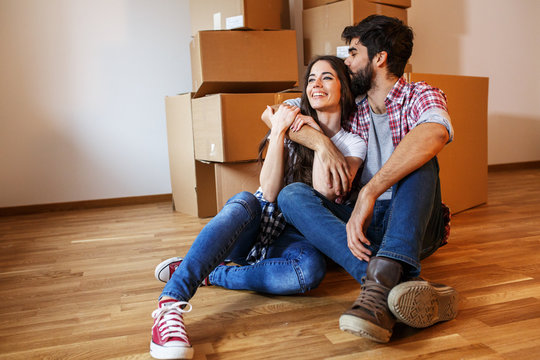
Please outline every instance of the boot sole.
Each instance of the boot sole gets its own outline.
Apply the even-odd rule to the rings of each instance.
[[[410,281],[399,284],[390,291],[388,298],[388,305],[390,310],[398,320],[409,326],[417,328],[423,328],[428,327],[438,322],[454,319],[457,315],[458,309],[458,295],[455,289],[447,286],[439,287],[432,286],[426,281]]]
[[[392,332],[386,329],[380,327],[370,322],[353,315],[342,314],[339,320],[340,328],[343,331],[348,332],[356,336],[363,337],[376,342],[383,343],[387,343],[390,339]]]

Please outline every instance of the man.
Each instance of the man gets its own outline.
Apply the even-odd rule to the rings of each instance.
[[[420,275],[420,259],[429,255],[446,242],[448,219],[447,208],[441,204],[441,198],[436,155],[452,138],[453,134],[444,94],[439,90],[424,83],[406,83],[402,77],[405,66],[412,52],[413,40],[412,30],[397,19],[373,14],[358,24],[344,28],[342,36],[349,46],[349,56],[345,61],[351,72],[353,86],[356,94],[364,94],[357,98],[358,110],[351,122],[342,126],[347,130],[360,135],[367,142],[367,156],[360,178],[354,181],[362,186],[356,198],[342,204],[331,202],[305,184],[295,183],[284,188],[279,195],[278,202],[286,220],[291,224],[321,251],[340,265],[362,284],[360,295],[351,308],[340,317],[340,329],[379,342],[389,341],[396,318],[413,327],[427,327],[439,321],[453,319],[457,313],[457,294],[453,288],[421,280],[407,281]],[[351,181],[345,161],[323,135],[304,126],[301,131],[289,134],[292,139],[314,150],[327,166],[328,182],[340,193],[348,193]]]

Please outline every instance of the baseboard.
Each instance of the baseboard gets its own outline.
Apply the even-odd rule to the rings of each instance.
[[[522,162],[516,163],[500,164],[488,165],[488,172],[499,171],[515,170],[528,169],[540,168],[540,161],[531,161],[529,162]]]
[[[0,216],[8,216],[32,214],[57,211],[62,211],[88,209],[108,207],[134,205],[170,201],[172,204],[172,194],[162,194],[158,195],[154,195],[116,198],[80,201],[73,202],[57,203],[34,205],[21,206],[0,208]]]

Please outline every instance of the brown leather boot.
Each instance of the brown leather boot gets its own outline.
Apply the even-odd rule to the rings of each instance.
[[[403,271],[401,263],[395,260],[384,257],[372,257],[368,265],[366,277],[363,280],[360,294],[351,308],[341,315],[340,320],[340,329],[351,333],[357,336],[365,337],[376,342],[386,343],[390,339],[395,322],[395,318],[389,310],[387,303],[388,294],[392,288],[400,282]]]

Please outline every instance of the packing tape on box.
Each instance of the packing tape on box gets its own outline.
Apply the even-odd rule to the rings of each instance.
[[[344,59],[348,57],[349,55],[349,47],[347,46],[337,46],[336,49],[336,56],[342,59]]]
[[[221,30],[221,13],[219,12],[213,14],[213,30]]]

